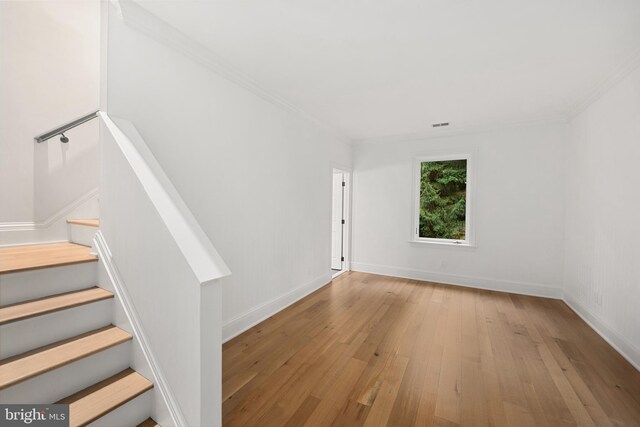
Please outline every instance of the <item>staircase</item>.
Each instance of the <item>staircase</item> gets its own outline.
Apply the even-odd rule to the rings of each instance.
[[[40,404],[57,403],[70,405],[70,426],[159,426],[150,416],[151,412],[153,383],[130,368],[133,336],[128,332],[113,325],[114,315],[114,293],[97,285],[98,260],[89,247],[99,224],[98,220],[69,220],[71,242],[0,248],[0,403]]]
[[[71,242],[86,246],[92,246],[92,242],[96,232],[99,227],[99,219],[69,219],[67,221],[69,233],[69,239]]]

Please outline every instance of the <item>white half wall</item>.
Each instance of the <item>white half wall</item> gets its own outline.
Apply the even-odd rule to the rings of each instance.
[[[479,133],[453,135],[414,141],[361,144],[354,147],[353,182],[353,270],[520,293],[560,298],[562,293],[563,228],[564,214],[564,150],[567,133],[565,124],[556,124]],[[475,177],[474,218],[476,247],[410,243],[413,209],[414,173],[413,163],[416,156],[462,151],[475,151]]]
[[[100,26],[100,1],[79,1],[0,2],[0,127],[0,231],[15,230],[26,223],[42,224],[61,211],[72,209],[90,192],[98,187],[99,134],[96,120],[66,132],[71,141],[63,145],[57,137],[41,144],[34,143],[34,137],[97,109],[99,93]],[[13,232],[5,241],[20,241]],[[60,235],[54,230],[45,235]],[[58,237],[46,237],[52,241]]]
[[[187,208],[133,125],[129,121],[115,120],[100,112],[103,128],[101,194],[104,200],[100,228],[94,241],[100,260],[116,293],[155,379],[156,388],[166,403],[173,424],[168,424],[166,411],[159,411],[162,400],[155,394],[154,419],[165,425],[220,425],[221,419],[221,381],[221,289],[217,279],[230,273],[224,263]]]
[[[606,339],[627,357],[640,370],[640,246],[640,223],[638,219],[640,207],[640,170],[637,163],[640,158],[640,67],[632,72],[576,117],[570,124],[571,136],[567,153],[566,208],[565,233],[566,237],[564,279],[566,301]]]
[[[202,48],[134,4],[121,2],[125,20],[112,13],[109,20],[108,111],[110,115],[130,120],[136,127],[188,206],[234,275],[223,279],[222,319],[227,326],[224,338],[243,330],[291,302],[291,295],[304,295],[310,291],[309,285],[320,286],[330,281],[331,209],[332,167],[338,165],[350,166],[350,147],[324,131],[316,124],[273,102],[266,96],[221,76],[203,61],[192,60],[192,53]],[[151,29],[153,37],[140,29]],[[265,311],[264,301],[272,302]]]

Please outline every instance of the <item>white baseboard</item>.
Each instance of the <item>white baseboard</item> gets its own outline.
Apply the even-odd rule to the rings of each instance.
[[[334,279],[345,273],[349,271],[351,271],[345,268],[341,270],[336,272],[331,275],[332,279]]]
[[[593,314],[581,304],[569,296],[565,294],[563,300],[566,304],[623,357],[640,372],[640,349],[619,335],[615,331],[605,324],[605,322],[597,316]]]
[[[554,287],[545,285],[485,278],[477,277],[456,275],[395,267],[354,262],[351,265],[351,270],[356,271],[388,276],[398,277],[444,284],[471,287],[481,289],[558,299],[562,299],[562,289],[559,287]]]
[[[298,287],[286,293],[267,302],[255,307],[225,323],[222,332],[222,341],[223,343],[237,336],[259,323],[327,284],[331,281],[331,275],[328,271],[328,273],[319,277],[308,283]]]
[[[68,231],[66,219],[72,216],[76,216],[80,218],[93,218],[98,217],[98,187],[84,194],[43,221],[31,222],[10,222],[0,223],[0,247],[47,243],[55,243],[63,241],[68,241]]]

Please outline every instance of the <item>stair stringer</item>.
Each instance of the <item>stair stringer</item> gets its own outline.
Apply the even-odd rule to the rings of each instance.
[[[114,294],[113,313],[113,324],[133,335],[133,342],[131,348],[131,367],[154,383],[155,387],[152,393],[152,409],[151,418],[164,427],[184,427],[188,425],[177,401],[166,380],[149,344],[141,322],[128,294],[126,285],[112,259],[110,248],[99,230],[94,239],[94,246],[99,256],[98,277],[100,285]]]

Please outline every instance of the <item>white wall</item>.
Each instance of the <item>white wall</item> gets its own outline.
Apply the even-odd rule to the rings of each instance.
[[[208,68],[127,25],[119,19],[109,19],[108,95],[109,115],[132,121],[233,273],[231,277],[223,280],[223,321],[226,325],[223,334],[228,337],[279,309],[291,300],[328,282],[330,278],[331,209],[332,164],[350,166],[350,149],[322,131],[315,125],[213,72]],[[132,5],[123,3],[124,17],[136,13],[136,22],[145,22],[170,39],[173,31]]]
[[[494,289],[557,297],[561,295],[563,246],[564,190],[563,155],[566,125],[550,125],[471,134],[454,135],[418,141],[363,144],[354,147],[353,222],[353,268],[357,270]],[[477,248],[410,243],[413,211],[413,163],[415,156],[449,151],[467,149],[476,150],[475,233]]]
[[[640,370],[640,248],[637,243],[640,239],[640,171],[638,164],[640,157],[640,67],[628,75],[572,121],[567,160],[566,212],[565,231],[566,237],[564,277],[565,285],[565,299],[603,335],[631,359]]]
[[[99,19],[99,0],[79,2],[73,1],[0,2],[0,201],[0,232],[3,224],[45,221],[98,186],[98,128],[96,122],[84,125],[66,133],[72,142],[62,145],[57,138],[39,145],[32,140],[35,136],[96,109],[98,105],[99,85]]]

